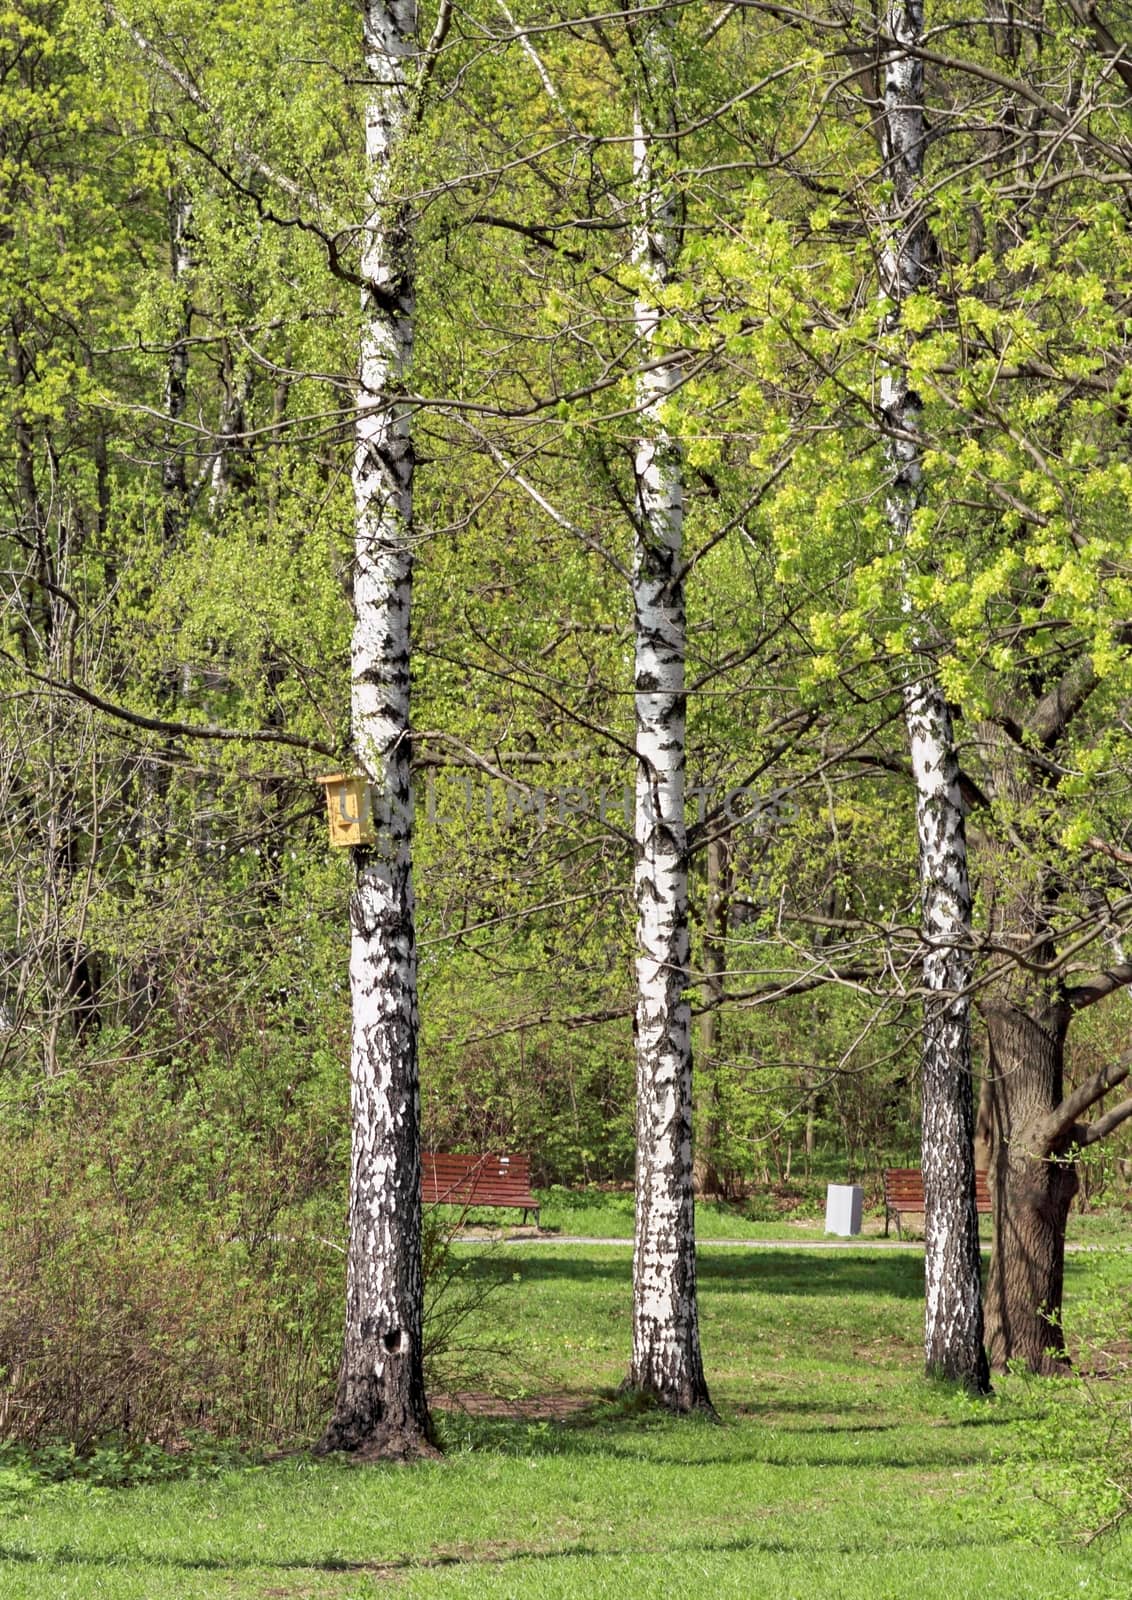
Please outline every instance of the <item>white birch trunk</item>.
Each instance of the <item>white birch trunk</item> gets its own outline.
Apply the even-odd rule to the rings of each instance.
[[[681,561],[683,494],[681,449],[665,430],[661,407],[680,382],[679,365],[675,361],[642,373],[637,389],[643,429],[636,453],[637,521],[633,575],[635,614],[636,802],[635,815],[638,996],[635,1023],[637,1066],[637,1146],[632,1358],[628,1383],[676,1411],[710,1408],[699,1343],[696,1287],[692,1131],[692,1073],[685,797],[685,619]],[[643,364],[654,354],[659,321],[658,297],[674,262],[677,235],[675,208],[670,187],[656,169],[670,157],[654,136],[672,126],[672,58],[662,38],[662,18],[640,47],[643,87],[635,112],[634,160],[638,214],[633,253],[642,284],[635,310]]]
[[[981,1392],[989,1386],[983,1327],[973,1145],[974,1123],[970,1037],[971,902],[964,821],[951,715],[943,690],[929,671],[905,684],[903,698],[916,790],[924,942],[923,983],[925,989],[922,1058],[922,1160],[925,1196],[925,1362],[928,1373],[959,1381]],[[889,333],[899,329],[902,301],[922,284],[926,233],[921,207],[925,130],[922,62],[913,54],[923,38],[923,0],[892,0],[888,13],[889,43],[885,74],[883,131],[885,171],[893,190],[882,267],[883,289],[894,305],[886,321]],[[891,367],[881,378],[881,407],[888,432],[887,449],[891,478],[887,509],[893,548],[906,551],[921,490],[920,401],[901,368]]]
[[[377,843],[355,849],[356,886],[351,902],[352,1128],[345,1340],[335,1413],[321,1448],[354,1450],[369,1456],[407,1456],[430,1450],[422,1361],[421,1193],[415,929],[412,878],[412,795],[410,777],[410,608],[413,556],[413,453],[409,412],[395,402],[405,383],[412,352],[414,289],[407,209],[397,198],[392,168],[409,113],[417,24],[415,0],[365,0],[365,66],[371,85],[365,128],[370,198],[361,268],[365,279],[353,481],[356,511],[352,660],[352,725],[356,758],[371,780]]]
[[[224,389],[217,429],[217,443],[210,470],[208,507],[210,516],[215,519],[221,515],[233,489],[248,487],[251,480],[251,464],[244,438],[247,426],[247,412],[251,390],[250,375],[246,372],[237,377],[233,371],[230,349],[225,346],[223,377]]]
[[[188,492],[184,453],[177,429],[185,414],[187,397],[192,309],[190,280],[193,264],[191,248],[192,209],[190,200],[181,190],[173,190],[168,199],[171,271],[178,301],[178,315],[175,337],[170,349],[165,381],[165,408],[171,424],[162,463],[163,532],[166,543],[173,544],[181,532],[188,509]]]

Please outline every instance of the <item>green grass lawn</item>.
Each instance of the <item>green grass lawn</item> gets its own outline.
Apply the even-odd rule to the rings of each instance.
[[[634,1222],[634,1202],[632,1193],[580,1192],[552,1189],[544,1195],[539,1224],[544,1231],[566,1235],[600,1238],[632,1238]],[[823,1220],[815,1215],[755,1220],[748,1215],[746,1206],[699,1200],[696,1206],[697,1238],[706,1241],[712,1239],[773,1239],[822,1234]],[[490,1214],[485,1212],[480,1218],[490,1223]]]
[[[696,1202],[697,1238],[704,1242],[721,1239],[781,1241],[824,1238],[824,1198],[817,1189],[813,1197],[793,1210],[774,1215],[774,1205],[766,1195],[756,1195],[747,1203],[728,1204],[712,1200]],[[547,1233],[592,1238],[631,1238],[633,1233],[633,1195],[629,1192],[577,1191],[555,1188],[543,1192],[540,1227]],[[1132,1215],[1118,1207],[1107,1207],[1084,1213],[1075,1206],[1069,1215],[1068,1236],[1070,1243],[1132,1244]],[[483,1210],[469,1214],[475,1223],[491,1230],[519,1222],[519,1213]],[[883,1205],[865,1211],[862,1231],[866,1237],[881,1237],[884,1227]],[[980,1218],[983,1241],[990,1242],[990,1218]],[[916,1237],[916,1218],[905,1219],[904,1234]],[[895,1224],[890,1235],[896,1237]]]
[[[704,1355],[723,1425],[634,1414],[597,1392],[615,1387],[626,1367],[629,1331],[629,1253],[621,1247],[542,1247],[533,1243],[471,1260],[469,1273],[504,1272],[504,1285],[490,1315],[493,1335],[504,1329],[524,1358],[503,1388],[595,1402],[586,1413],[563,1420],[445,1414],[446,1461],[414,1467],[358,1467],[296,1455],[266,1466],[219,1470],[216,1476],[110,1490],[72,1482],[0,1499],[0,1597],[4,1600],[191,1600],[195,1597],[516,1597],[757,1596],[764,1600],[1037,1600],[1038,1596],[1125,1600],[1132,1594],[1132,1540],[1119,1535],[1088,1548],[1027,1540],[1024,1472],[1016,1500],[990,1488],[990,1464],[1008,1449],[1021,1415],[1010,1384],[991,1402],[968,1401],[918,1379],[922,1264],[915,1254],[724,1251],[705,1247],[700,1256]],[[1069,1301],[1098,1269],[1098,1257],[1080,1256],[1069,1263]]]

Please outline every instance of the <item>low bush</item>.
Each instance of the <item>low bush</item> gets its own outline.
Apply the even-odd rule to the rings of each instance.
[[[997,1384],[1003,1399],[1018,1418],[1010,1449],[998,1463],[998,1517],[1011,1529],[1045,1541],[1075,1540],[1087,1543],[1115,1529],[1132,1511],[1132,1346],[1129,1342],[1132,1302],[1123,1262],[1119,1272],[1098,1262],[1088,1296],[1074,1303],[1072,1325],[1067,1327],[1067,1344],[1074,1358],[1071,1372],[1051,1379],[1013,1373]]]
[[[104,1083],[78,1077],[18,1096],[9,1082],[0,1138],[0,1440],[40,1448],[59,1445],[85,1459],[102,1448],[132,1450],[145,1444],[176,1451],[198,1435],[262,1446],[315,1438],[329,1416],[341,1350],[345,1281],[344,1229],[348,1126],[340,1089],[323,1078],[338,1066],[312,1062],[306,1082],[294,1075],[284,1088],[250,1060],[195,1063],[192,1073],[142,1063]],[[490,1271],[471,1275],[450,1240],[451,1217],[426,1213],[426,1360],[431,1386],[454,1390],[478,1382],[488,1354],[468,1326],[495,1282]],[[497,1316],[492,1321],[492,1361],[503,1343]]]

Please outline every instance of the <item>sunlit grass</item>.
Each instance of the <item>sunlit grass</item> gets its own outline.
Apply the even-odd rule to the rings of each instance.
[[[701,1251],[700,1272],[705,1357],[722,1424],[673,1420],[629,1408],[614,1395],[628,1358],[630,1260],[625,1248],[549,1248],[515,1247],[493,1318],[507,1326],[525,1362],[508,1380],[516,1391],[556,1392],[587,1408],[565,1420],[446,1414],[440,1419],[448,1454],[442,1464],[367,1469],[301,1455],[208,1478],[111,1491],[73,1482],[0,1501],[0,1595],[5,1600],[192,1600],[196,1597],[496,1597],[689,1596],[816,1600],[1009,1600],[1070,1595],[1125,1600],[1132,1591],[1132,1543],[1043,1549],[1027,1544],[991,1511],[986,1492],[988,1463],[1007,1446],[1015,1422],[1009,1402],[972,1402],[919,1379],[921,1264],[916,1254]],[[1070,1263],[1070,1300],[1093,1268],[1093,1257]]]

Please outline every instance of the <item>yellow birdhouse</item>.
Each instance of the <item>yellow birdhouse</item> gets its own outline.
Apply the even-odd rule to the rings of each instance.
[[[332,847],[344,847],[372,844],[375,836],[368,779],[366,775],[339,774],[320,776],[317,780],[324,786],[327,800],[329,827],[329,842]]]

